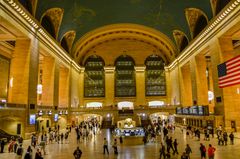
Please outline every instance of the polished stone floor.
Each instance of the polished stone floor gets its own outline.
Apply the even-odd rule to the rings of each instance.
[[[88,141],[84,141],[79,144],[77,144],[76,139],[75,131],[72,132],[70,136],[70,144],[56,144],[58,143],[48,144],[46,147],[47,154],[44,155],[44,159],[73,159],[73,152],[77,145],[79,145],[81,150],[83,151],[82,159],[154,159],[159,158],[160,137],[158,138],[156,143],[149,143],[145,145],[134,144],[134,143],[128,140],[122,145],[119,145],[118,150],[119,148],[119,154],[114,156],[113,150],[110,145],[109,148],[110,153],[109,155],[105,154],[104,156],[102,147],[103,143],[103,138],[106,137],[109,142],[109,146],[112,138],[109,130],[102,130],[102,132],[95,137]],[[182,153],[185,148],[185,144],[189,144],[192,149],[193,153],[191,155],[191,159],[200,159],[199,144],[201,142],[207,145],[210,143],[216,148],[216,152],[215,159],[240,159],[240,139],[235,139],[235,145],[219,146],[217,144],[217,139],[215,138],[209,141],[205,141],[202,139],[199,141],[193,138],[187,138],[185,134],[180,131],[180,129],[176,129],[174,134],[171,133],[170,136],[177,139],[179,143],[179,153]],[[0,159],[15,159],[15,153],[7,153],[7,146],[5,149],[5,153],[0,154]],[[24,149],[26,149],[30,142],[29,140],[24,140]],[[171,158],[176,159],[180,159],[180,155],[172,155]]]

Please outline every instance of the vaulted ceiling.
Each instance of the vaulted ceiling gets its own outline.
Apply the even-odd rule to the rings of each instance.
[[[89,39],[94,39],[95,34],[89,35],[93,30],[97,30],[106,26],[118,24],[134,24],[126,26],[146,26],[147,28],[140,34],[148,36],[148,39],[152,37],[161,40],[169,48],[169,54],[167,58],[171,61],[186,47],[191,40],[195,38],[208,23],[230,0],[19,0],[20,3],[27,8],[32,15],[36,17],[42,25],[63,47],[71,56],[77,59],[81,59],[79,54],[83,54],[80,49],[83,41],[88,44]],[[133,32],[132,28],[128,29],[124,27],[118,30],[124,34],[128,31]],[[146,32],[149,28],[153,30],[149,32]],[[156,30],[160,33],[155,34]],[[159,36],[161,37],[154,37],[154,35]],[[88,40],[85,39],[88,35]]]

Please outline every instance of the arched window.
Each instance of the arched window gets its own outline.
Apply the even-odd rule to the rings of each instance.
[[[88,58],[85,63],[85,67],[84,82],[84,96],[87,97],[104,97],[105,95],[105,81],[104,66],[104,62],[102,58],[98,56],[94,55],[89,57]]]
[[[68,53],[69,51],[69,50],[65,36],[61,41],[61,45]]]
[[[180,52],[183,51],[188,44],[188,40],[185,35],[181,42],[180,47]]]
[[[145,61],[146,69],[145,84],[146,96],[165,96],[166,94],[166,84],[165,77],[164,62],[162,58],[156,55],[152,55],[148,57],[147,58]]]
[[[118,97],[127,97],[136,96],[136,91],[135,74],[134,65],[135,65],[134,61],[131,57],[126,55],[122,55],[117,58],[115,62],[116,70],[115,76],[116,74],[115,81],[115,96]]]
[[[32,5],[30,1],[28,0],[19,0],[19,1],[24,8],[31,14],[32,14]]]
[[[196,37],[205,27],[206,25],[207,27],[207,19],[203,16],[205,15],[201,15],[198,19],[195,26],[193,34],[193,37]]]
[[[229,0],[218,0],[216,6],[216,15],[231,1]]]
[[[42,23],[41,21],[42,26],[46,29],[51,36],[55,38],[56,37],[54,27],[52,23],[50,18],[48,16],[44,16],[42,19]]]

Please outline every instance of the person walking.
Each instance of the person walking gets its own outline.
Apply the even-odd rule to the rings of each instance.
[[[233,145],[234,143],[234,135],[232,131],[229,136],[231,144]]]
[[[104,138],[103,147],[103,154],[105,154],[105,149],[109,155],[108,146],[108,142],[106,138]]]
[[[5,142],[4,139],[1,139],[0,141],[1,145],[0,146],[1,146],[1,150],[0,153],[3,153],[4,151]]]
[[[178,146],[177,148],[178,144],[177,139],[175,139],[173,143],[174,149],[173,155],[174,154],[176,154],[174,153],[178,154]]]
[[[200,142],[200,147],[201,159],[206,159],[206,147],[201,143]]]
[[[192,153],[192,151],[189,145],[190,144],[187,144],[185,150],[186,154],[188,157],[188,159],[190,159],[190,153]]]
[[[121,145],[123,143],[123,139],[121,135],[119,139]]]
[[[160,159],[162,158],[163,155],[163,159],[167,158],[166,157],[166,154],[165,149],[166,149],[163,143],[161,143],[161,146],[159,151],[160,153]]]
[[[211,144],[209,144],[208,153],[208,158],[210,159],[214,159],[216,149],[214,147],[213,148]]]
[[[113,145],[112,145],[114,150],[114,154],[118,154],[117,143],[117,139],[114,139]]]
[[[23,151],[22,144],[20,144],[17,149],[16,152],[16,159],[21,159],[23,154]]]
[[[32,151],[31,146],[28,146],[27,150],[25,154],[24,159],[32,159]]]
[[[188,154],[187,156],[186,152],[183,152],[181,156],[181,159],[189,159]]]
[[[35,155],[35,159],[43,159],[41,152],[39,148],[38,147]]]
[[[82,151],[80,150],[79,145],[74,152],[73,154],[75,158],[76,159],[80,159],[82,155]]]

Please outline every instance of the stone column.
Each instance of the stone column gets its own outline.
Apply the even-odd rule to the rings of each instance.
[[[197,98],[197,88],[196,73],[196,62],[194,58],[192,59],[191,59],[189,63],[190,67],[190,72],[191,84],[192,88],[191,86],[192,91],[191,89],[192,93],[192,104],[190,105],[194,105],[198,104],[197,101],[198,103]]]
[[[192,105],[193,101],[192,103],[192,85],[191,80],[190,67],[188,62],[187,64],[186,64],[180,68],[181,72],[180,70],[180,77],[181,93],[181,101],[183,106],[188,106]]]
[[[29,72],[28,91],[28,105],[26,113],[26,122],[24,132],[25,137],[27,137],[29,135],[28,133],[36,131],[35,130],[35,125],[30,125],[29,122],[29,116],[30,114],[34,114],[36,113],[37,97],[37,88],[38,78],[39,60],[39,41],[35,37],[31,37],[30,49],[30,53],[28,57],[29,57],[30,61],[29,66]],[[30,109],[30,105],[35,105],[34,109]],[[25,56],[27,57],[26,54]]]
[[[135,105],[137,106],[142,105],[146,105],[145,92],[145,71],[146,67],[144,66],[135,66],[136,78],[135,76],[136,80],[136,101]]]
[[[42,64],[42,105],[47,106],[55,106],[53,105],[54,101],[54,79],[55,63],[55,59],[53,57],[49,56],[45,56],[43,59]]]
[[[165,104],[171,104],[171,93],[172,95],[171,91],[172,87],[171,86],[171,79],[169,70],[165,69],[166,83],[166,95],[167,99]]]
[[[31,125],[29,125],[29,114],[35,114],[36,107],[35,107],[37,103],[37,89],[38,75],[39,53],[38,51],[39,47],[39,43],[37,39],[31,38],[33,39],[17,39],[16,41],[16,45],[14,50],[13,57],[11,60],[10,73],[10,81],[8,99],[8,103],[25,104],[27,105],[25,113],[25,119],[23,119],[24,123],[22,127],[21,135],[26,136],[28,132],[33,132],[35,127]],[[30,108],[30,103],[31,105],[31,111]]]
[[[79,74],[80,76],[79,72],[72,67],[71,69],[70,76],[70,82],[69,80],[70,86],[70,96],[69,94],[71,106],[73,108],[78,108],[79,104]]]
[[[31,53],[30,49],[31,45],[31,40],[29,39],[18,39],[20,40],[16,40],[16,45],[14,50],[13,57],[11,60],[10,71],[10,82],[8,98],[8,103],[28,104],[29,85],[30,75],[30,59]],[[37,87],[37,85],[34,86]],[[33,93],[36,94],[36,92]]]
[[[107,106],[114,105],[114,101],[115,87],[115,66],[106,66],[104,67],[105,73],[105,105]]]
[[[58,61],[55,61],[54,76],[54,101],[53,99],[54,103],[54,106],[57,108],[59,105],[59,72],[60,68],[58,67],[60,67]]]
[[[207,105],[209,104],[208,99],[208,83],[206,74],[206,70],[207,66],[206,63],[206,59],[204,55],[202,54],[198,54],[192,61],[194,64],[195,62],[195,67],[194,72],[196,79],[196,86],[197,104],[200,105]]]
[[[69,69],[65,67],[60,67],[59,80],[59,106],[63,108],[67,108],[69,105]]]
[[[82,67],[80,72],[79,79],[79,106],[84,106],[84,77],[85,69],[86,68]]]

